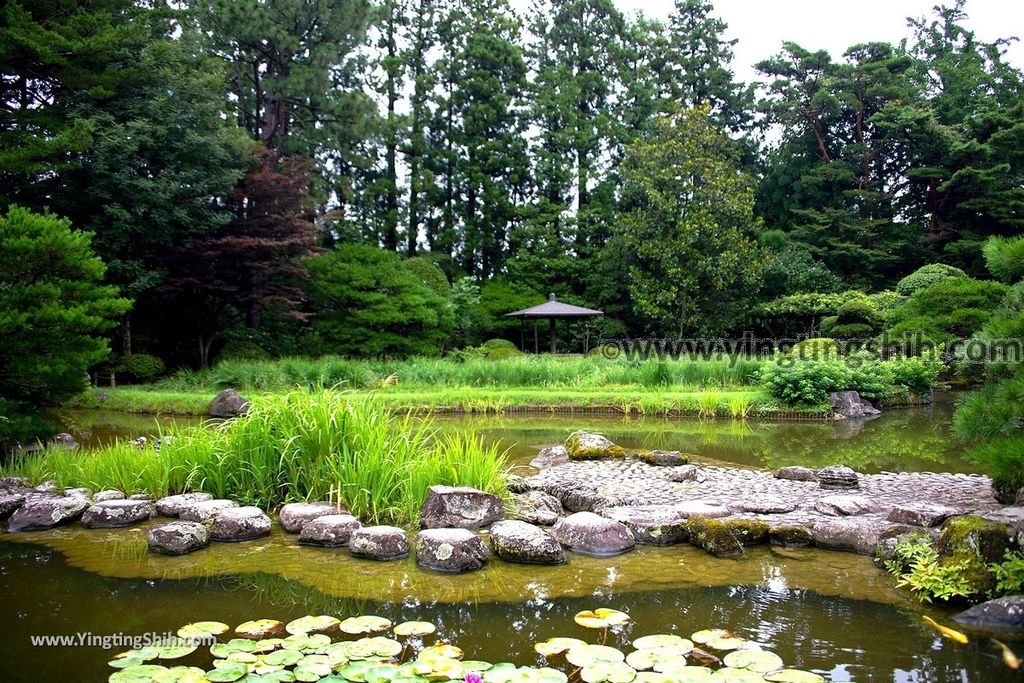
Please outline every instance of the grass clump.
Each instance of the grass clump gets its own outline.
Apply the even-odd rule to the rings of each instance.
[[[249,415],[212,428],[193,428],[172,436],[158,451],[124,442],[69,457],[65,450],[18,456],[0,470],[3,474],[26,476],[35,481],[51,478],[63,487],[116,488],[129,493],[145,492],[157,496],[186,491],[201,491],[270,509],[292,501],[331,499],[346,505],[357,517],[379,523],[415,525],[429,486],[436,484],[467,486],[505,495],[505,459],[495,446],[486,446],[474,435],[438,435],[427,420],[397,415],[372,396],[354,400],[346,393],[330,389],[300,390],[256,401]]]

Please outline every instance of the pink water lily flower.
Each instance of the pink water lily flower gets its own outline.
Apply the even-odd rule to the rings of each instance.
[[[475,672],[473,673],[468,673],[464,679],[464,683],[482,683],[482,678],[480,674]]]

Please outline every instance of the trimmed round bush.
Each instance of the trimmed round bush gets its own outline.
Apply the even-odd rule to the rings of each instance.
[[[218,360],[270,360],[270,354],[256,342],[248,340],[233,340],[227,342],[218,355]]]
[[[840,352],[839,344],[832,338],[823,337],[819,338],[812,338],[804,340],[794,345],[790,351],[790,355],[800,358],[818,359],[838,356]]]
[[[164,363],[159,357],[148,354],[134,354],[124,359],[122,363],[123,371],[136,381],[145,382],[151,381],[164,372],[166,368]]]
[[[945,279],[956,277],[966,277],[967,275],[964,271],[956,267],[940,263],[926,265],[900,280],[896,286],[897,291],[904,296],[908,296],[919,290]]]

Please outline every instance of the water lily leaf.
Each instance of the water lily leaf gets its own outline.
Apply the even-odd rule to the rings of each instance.
[[[461,661],[455,659],[445,658],[438,658],[431,661],[432,666],[432,670],[426,677],[434,680],[449,680],[462,679],[465,675],[465,671]]]
[[[259,661],[259,657],[255,654],[251,652],[232,652],[226,659],[230,662],[249,664],[254,664]]]
[[[269,653],[283,646],[284,640],[280,638],[268,638],[256,641],[258,646],[253,652],[262,653]]]
[[[285,632],[284,623],[280,621],[272,619],[258,619],[244,622],[235,628],[235,633],[240,636],[248,638],[262,638],[273,635],[279,635]]]
[[[290,636],[284,639],[281,643],[285,648],[303,651],[310,651],[325,648],[331,644],[331,640],[328,635],[316,633],[318,634],[299,634]]]
[[[374,655],[379,657],[392,658],[398,656],[405,648],[399,641],[385,637],[379,636],[375,637],[362,639],[356,642],[363,642],[365,647]]]
[[[450,659],[461,659],[464,655],[463,651],[458,647],[448,644],[440,643],[423,649],[419,654],[417,658],[422,661],[428,661],[433,658]]]
[[[400,676],[400,671],[398,666],[386,663],[373,667],[367,671],[365,677],[367,683],[385,683],[392,681]]]
[[[623,662],[626,656],[620,651],[611,647],[599,645],[585,645],[587,646],[571,648],[567,653],[566,657],[569,662],[579,667],[585,667],[600,661],[609,662]]]
[[[634,640],[632,644],[634,648],[638,650],[649,649],[675,649],[678,654],[687,654],[693,649],[694,645],[692,641],[673,634],[657,634],[640,637]]]
[[[157,674],[153,678],[154,683],[205,683],[208,681],[205,670],[194,667],[177,666]]]
[[[765,681],[769,681],[773,683],[824,683],[825,679],[821,675],[808,671],[796,669],[783,669],[781,670],[767,674],[763,677]]]
[[[165,666],[143,664],[126,668],[112,674],[107,680],[111,683],[152,683],[154,677],[168,670]]]
[[[676,668],[687,665],[685,657],[672,648],[654,648],[637,650],[626,656],[626,663],[638,670],[655,669],[660,672],[666,668],[658,668],[657,665],[662,664],[667,668]]]
[[[330,630],[341,623],[337,618],[326,615],[319,616],[306,616],[292,621],[285,625],[285,629],[289,634],[296,635],[302,635]]]
[[[356,617],[350,617],[341,622],[339,627],[342,632],[349,634],[359,634],[383,631],[391,628],[392,624],[390,620],[378,616],[368,615]]]
[[[623,662],[605,661],[598,661],[583,668],[580,675],[583,681],[587,683],[630,683],[636,677],[637,671]]]
[[[714,671],[708,667],[688,665],[677,669],[673,669],[670,674],[675,683],[697,683],[710,680]]]
[[[262,661],[269,665],[280,666],[292,666],[296,664],[303,658],[303,654],[297,650],[287,649],[281,649],[262,656]]]
[[[600,629],[604,629],[614,626],[622,625],[630,621],[630,617],[625,613],[617,610],[606,608],[597,608],[599,609],[581,611],[575,615],[574,620],[577,624],[586,628]]]
[[[635,683],[675,683],[675,678],[666,674],[647,671],[638,672],[634,682]]]
[[[179,659],[187,656],[193,653],[198,649],[198,645],[170,645],[159,648],[158,659],[168,660]]]
[[[116,669],[123,669],[144,664],[146,660],[134,655],[132,652],[118,654],[114,659],[107,663],[109,666]]]
[[[207,672],[206,676],[208,680],[214,683],[229,683],[237,681],[248,674],[249,670],[247,664],[232,662],[216,662],[215,667],[219,664],[226,664]]]
[[[401,637],[429,635],[436,631],[436,626],[430,622],[420,621],[406,621],[394,627],[394,633]]]
[[[755,672],[766,673],[781,669],[784,665],[782,658],[772,651],[748,649],[731,652],[723,658],[723,663],[728,667],[748,669]]]
[[[292,683],[296,680],[292,671],[282,670],[259,675],[251,674],[242,679],[243,683]],[[340,682],[344,679],[338,679]],[[322,679],[325,681],[328,679]]]
[[[763,683],[764,679],[762,675],[747,669],[739,669],[730,667],[726,667],[716,671],[708,680],[717,683]]]
[[[189,639],[202,639],[223,634],[227,632],[230,628],[227,624],[213,621],[204,621],[188,624],[178,629],[177,634],[179,637]]]
[[[511,678],[517,668],[515,664],[505,662],[495,664],[485,671],[482,676],[484,683],[507,683]]]
[[[721,637],[710,640],[705,644],[710,648],[721,651],[736,650],[747,647],[750,644],[744,639],[736,637]]]
[[[332,672],[330,665],[325,662],[315,661],[310,660],[310,657],[306,657],[296,666],[293,672],[296,680],[305,683],[314,683],[322,678],[329,676]]]
[[[488,662],[477,660],[462,661],[463,668],[467,672],[482,672],[489,669],[493,666]]]
[[[721,638],[733,637],[730,631],[723,629],[705,629],[696,632],[691,635],[692,641],[699,644],[707,644],[709,641]]]
[[[574,638],[554,637],[536,644],[535,647],[536,652],[546,657],[556,656],[565,652],[575,647],[584,647],[588,644],[582,640]]]
[[[549,667],[542,667],[536,670],[538,683],[567,683],[568,679],[567,675],[563,672]]]

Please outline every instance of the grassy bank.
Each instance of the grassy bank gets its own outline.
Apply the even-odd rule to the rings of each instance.
[[[0,474],[24,476],[36,482],[52,478],[61,487],[115,488],[130,493],[146,493],[155,496],[194,490],[270,509],[291,501],[330,499],[341,503],[362,519],[380,523],[415,524],[428,487],[435,484],[464,485],[504,494],[504,459],[494,446],[488,447],[472,434],[438,435],[427,422],[398,415],[372,396],[353,397],[339,391],[324,389],[261,397],[248,417],[211,428],[189,428],[176,435],[158,451],[125,443],[68,456],[67,451],[53,450],[16,456],[0,469]]]

